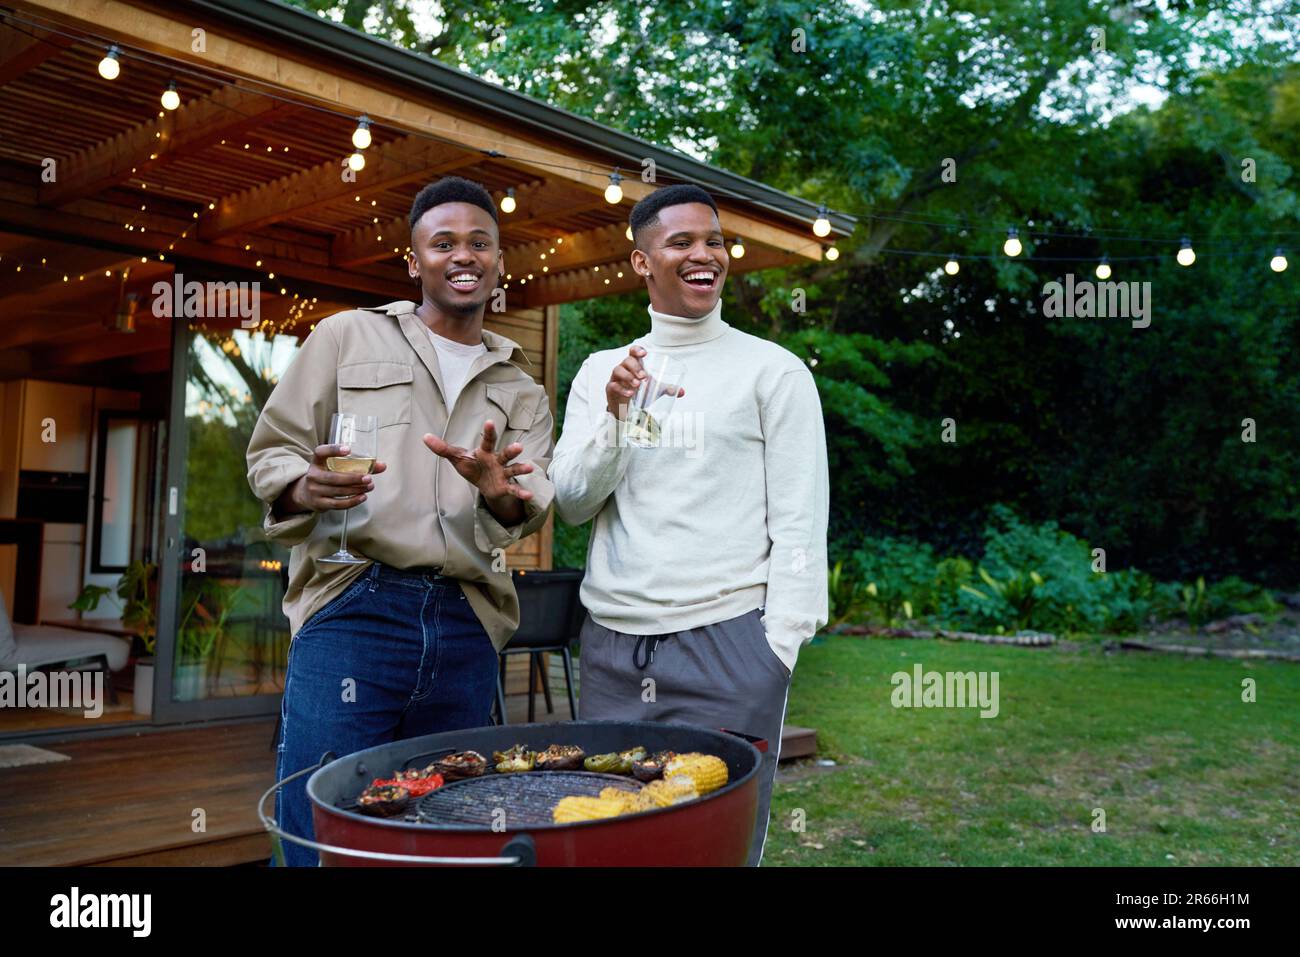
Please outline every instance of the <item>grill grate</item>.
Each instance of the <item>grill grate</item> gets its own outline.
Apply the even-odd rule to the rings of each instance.
[[[419,799],[417,805],[419,822],[445,827],[490,827],[499,820],[509,831],[527,827],[554,826],[551,811],[561,798],[572,795],[597,796],[602,789],[612,786],[634,792],[640,789],[638,781],[622,776],[580,771],[545,771],[487,775],[451,783]],[[498,811],[503,811],[506,817],[503,822]]]

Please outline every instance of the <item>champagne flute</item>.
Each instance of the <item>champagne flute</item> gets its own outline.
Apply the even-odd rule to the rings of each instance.
[[[378,426],[376,417],[346,413],[334,413],[331,422],[329,444],[350,446],[349,454],[345,456],[329,456],[326,461],[326,468],[334,472],[362,475],[370,473],[377,455]],[[334,564],[364,564],[366,560],[355,556],[346,549],[346,538],[349,509],[343,511],[343,524],[339,551],[317,561]]]

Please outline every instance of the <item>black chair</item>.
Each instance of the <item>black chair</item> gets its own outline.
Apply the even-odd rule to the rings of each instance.
[[[519,627],[500,654],[495,721],[499,724],[507,724],[504,688],[507,655],[527,653],[530,657],[528,683],[528,722],[535,721],[535,676],[540,676],[548,714],[554,710],[548,676],[541,662],[541,654],[559,652],[563,658],[566,688],[571,714],[576,720],[577,710],[573,686],[571,643],[577,639],[585,612],[579,599],[579,589],[584,573],[582,569],[557,569],[548,571],[515,571],[512,576],[520,602],[521,618]]]

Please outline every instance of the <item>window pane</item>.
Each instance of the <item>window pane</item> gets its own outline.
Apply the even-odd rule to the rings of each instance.
[[[184,539],[174,679],[174,700],[281,693],[290,631],[280,606],[288,576],[288,550],[266,540],[261,530],[262,510],[247,485],[245,452],[254,426],[268,395],[298,350],[298,338],[238,330],[214,332],[191,329],[186,395],[187,461]]]

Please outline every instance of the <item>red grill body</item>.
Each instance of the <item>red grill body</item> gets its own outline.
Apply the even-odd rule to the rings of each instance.
[[[378,862],[338,852],[345,849],[434,857],[479,858],[498,857],[521,834],[530,839],[538,866],[742,866],[746,861],[754,829],[758,796],[758,771],[767,742],[734,733],[691,726],[642,722],[574,722],[490,727],[438,734],[386,744],[331,761],[313,773],[306,784],[312,805],[316,841],[337,849],[320,853],[324,866],[367,866]],[[511,829],[509,806],[504,809],[505,830],[469,825],[444,825],[371,817],[347,808],[374,777],[385,777],[401,767],[421,767],[449,751],[474,750],[487,756],[518,743],[539,751],[551,744],[578,744],[589,756],[643,745],[649,750],[698,751],[717,755],[729,765],[728,785],[695,801],[624,817],[571,824],[540,824]]]

